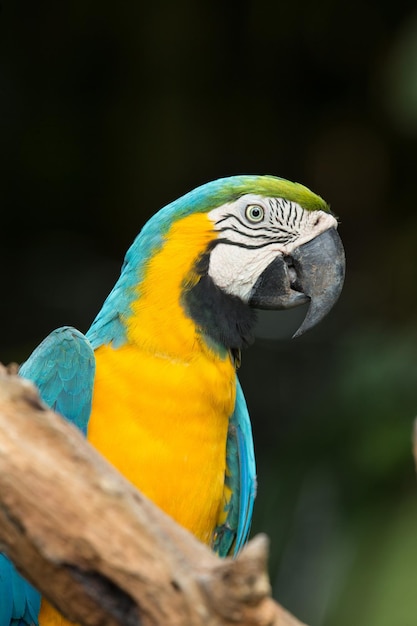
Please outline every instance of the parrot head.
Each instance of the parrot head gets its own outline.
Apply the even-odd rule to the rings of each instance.
[[[182,308],[208,340],[229,349],[239,349],[251,342],[257,309],[285,309],[309,303],[306,317],[294,336],[299,336],[317,324],[330,310],[339,297],[343,285],[345,269],[345,255],[337,229],[337,221],[324,200],[302,185],[272,176],[253,176],[245,175],[218,179],[195,189],[163,208],[147,222],[127,254],[121,277],[92,328],[92,339],[104,327],[112,326],[129,317],[132,302],[126,294],[146,294],[146,275],[152,259],[166,250],[171,255],[152,283],[153,290],[157,281],[162,284],[169,272],[182,273],[173,266],[180,265],[178,256],[193,254],[191,271],[181,277],[180,299]],[[174,238],[179,238],[180,242],[173,253],[168,244]],[[167,284],[160,296],[161,307],[170,288]],[[108,338],[120,343],[120,330]],[[194,253],[195,240],[202,242]],[[120,310],[120,302],[124,302],[124,310]]]
[[[276,310],[290,308],[309,302],[309,307],[305,319],[294,335],[299,336],[317,324],[331,309],[341,293],[345,271],[345,258],[343,246],[337,231],[337,222],[324,200],[302,185],[271,176],[243,176],[223,179],[197,189],[194,194],[211,189],[212,193],[204,197],[208,207],[207,215],[212,224],[216,235],[198,261],[199,282],[185,294],[186,305],[192,317],[204,327],[211,324],[211,334],[218,335],[222,325],[219,319],[213,320],[213,309],[227,311],[226,319],[230,324],[217,339],[224,342],[233,338],[235,344],[239,344],[238,334],[242,337],[245,345],[245,326],[251,326],[253,316],[243,308]],[[233,323],[239,327],[233,333]]]
[[[285,309],[309,302],[308,314],[294,336],[299,336],[318,323],[330,310],[338,298],[343,285],[345,269],[345,259],[343,247],[337,231],[337,222],[324,201],[300,185],[264,176],[262,182],[272,184],[262,193],[246,193],[238,198],[209,211],[208,216],[219,234],[211,246],[207,275],[216,286],[224,292],[241,300],[250,307],[261,309]]]

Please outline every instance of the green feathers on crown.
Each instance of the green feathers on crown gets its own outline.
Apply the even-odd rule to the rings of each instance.
[[[311,211],[317,210],[330,211],[328,204],[319,196],[301,184],[292,182],[285,179],[273,176],[247,175],[240,175],[219,179],[201,186],[188,193],[173,204],[180,202],[185,209],[187,205],[190,212],[195,210],[208,211],[225,203],[232,202],[246,194],[256,194],[268,197],[280,197],[296,203],[306,210]]]

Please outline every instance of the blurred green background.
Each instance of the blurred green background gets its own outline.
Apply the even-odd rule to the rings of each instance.
[[[118,275],[124,252],[148,217],[166,203],[207,180],[238,173],[271,173],[302,182],[323,196],[340,219],[340,232],[346,248],[348,270],[344,293],[335,308],[321,325],[299,340],[289,341],[303,312],[261,315],[257,344],[244,355],[241,376],[253,422],[259,472],[259,488],[253,531],[266,531],[272,539],[270,569],[275,597],[310,626],[414,626],[417,622],[417,488],[411,450],[412,422],[417,410],[417,8],[414,2],[265,1],[188,0],[116,3],[105,0],[51,2],[3,1],[0,14],[1,320],[0,359],[21,361],[52,328],[69,323],[85,332]]]

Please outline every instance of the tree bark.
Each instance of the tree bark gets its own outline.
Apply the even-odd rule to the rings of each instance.
[[[251,541],[236,560],[219,558],[143,496],[95,451],[75,428],[42,404],[33,385],[1,367],[0,374],[0,551],[6,552],[26,578],[69,619],[88,626],[176,626],[225,625],[260,626],[302,626],[299,622],[270,598],[270,583],[266,571],[267,539],[261,535]]]

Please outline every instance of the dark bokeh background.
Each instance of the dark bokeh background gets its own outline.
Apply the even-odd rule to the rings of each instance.
[[[16,0],[2,3],[0,18],[1,361],[22,360],[52,328],[71,323],[85,332],[115,280],[126,248],[149,216],[167,202],[211,178],[238,173],[272,173],[305,183],[326,198],[339,218],[349,265],[343,297],[324,323],[299,340],[289,341],[298,320],[287,314],[264,315],[260,321],[258,343],[245,355],[241,375],[253,420],[259,470],[259,490],[253,531],[267,531],[272,541],[270,565],[275,597],[311,626],[405,626],[417,624],[417,490],[411,453],[412,420],[417,413],[417,165],[417,9],[414,2],[252,1],[187,0],[119,3],[93,0],[48,3]]]

